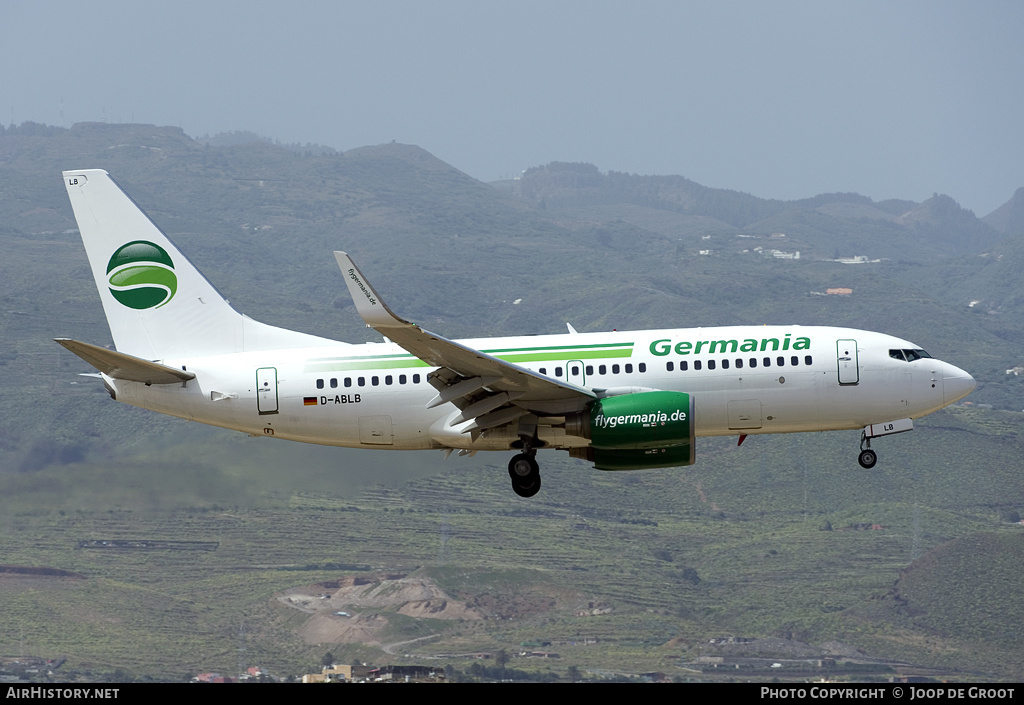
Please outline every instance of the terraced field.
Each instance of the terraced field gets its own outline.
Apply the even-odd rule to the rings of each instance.
[[[846,451],[843,438],[818,437],[818,460],[806,462],[804,492],[789,487],[785,472],[765,471],[758,460],[798,453],[816,437],[761,439],[742,456],[729,444],[708,442],[700,465],[685,469],[605,475],[551,454],[543,492],[529,502],[509,494],[503,466],[450,463],[441,472],[335,492],[324,489],[326,468],[293,472],[294,491],[239,492],[233,506],[231,489],[246,478],[228,466],[186,471],[157,498],[141,487],[128,491],[134,477],[154,472],[151,464],[135,467],[127,460],[104,469],[74,464],[36,475],[62,498],[58,506],[42,506],[37,492],[19,495],[19,478],[7,476],[0,549],[7,565],[50,567],[79,574],[85,579],[0,573],[5,618],[0,630],[0,651],[48,657],[67,656],[66,670],[178,676],[201,670],[233,671],[240,658],[284,676],[313,669],[328,649],[341,659],[404,660],[383,654],[381,645],[436,635],[407,646],[410,662],[441,657],[464,669],[460,654],[542,644],[562,657],[557,662],[524,660],[518,668],[688,672],[708,639],[729,634],[819,643],[832,640],[868,645],[873,656],[895,655],[925,666],[934,653],[957,653],[957,663],[1004,675],[1021,672],[1019,660],[970,662],[972,634],[947,633],[929,646],[907,647],[935,622],[905,623],[897,612],[876,610],[912,560],[952,537],[1006,529],[973,491],[946,487],[950,479],[925,481],[903,494],[961,498],[943,508],[922,507],[899,493],[881,501],[888,475],[876,475],[883,490],[866,492],[861,501],[839,499],[836,487],[847,481],[826,465],[832,452]],[[411,575],[435,585],[450,598],[488,617],[484,620],[445,620],[399,615],[402,606],[346,608],[353,616],[386,620],[372,643],[306,643],[301,631],[310,616],[275,599],[283,590],[356,576],[373,581],[385,575]],[[90,472],[117,484],[121,508],[71,510],[98,501]],[[212,431],[214,440],[198,445],[198,457],[233,447],[234,439]],[[255,484],[278,472],[275,465],[251,470]],[[191,505],[206,486],[209,501]],[[250,441],[263,452],[267,441]]]

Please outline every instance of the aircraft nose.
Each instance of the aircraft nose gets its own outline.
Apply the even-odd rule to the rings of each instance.
[[[944,367],[943,376],[943,395],[945,404],[949,405],[968,395],[976,388],[977,384],[976,380],[967,372],[950,364],[946,363]]]

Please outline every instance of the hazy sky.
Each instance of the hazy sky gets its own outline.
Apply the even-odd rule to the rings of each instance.
[[[855,191],[871,197],[920,200],[944,192],[981,217],[1003,204],[1024,181],[1024,2],[825,2],[537,1],[209,2],[178,0],[158,2],[0,2],[0,123],[32,121],[65,126],[81,121],[133,122],[180,126],[191,136],[245,129],[284,142],[313,142],[343,149],[395,140],[418,145],[474,177],[489,182],[550,161],[587,161],[606,171],[682,175],[700,183],[788,200],[831,191]]]

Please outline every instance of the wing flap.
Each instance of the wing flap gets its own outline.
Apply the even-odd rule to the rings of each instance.
[[[469,378],[453,383],[448,386],[443,386],[443,381],[439,393],[427,404],[427,408],[433,408],[479,391],[488,385],[500,381],[501,377],[496,376],[487,378],[475,377]],[[434,375],[431,380],[438,379]]]
[[[518,393],[499,392],[499,393],[489,395],[463,408],[460,414],[456,416],[449,421],[449,426],[455,426],[469,419],[478,419],[494,410],[504,406],[523,395]]]

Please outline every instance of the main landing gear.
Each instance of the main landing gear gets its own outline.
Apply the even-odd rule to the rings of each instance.
[[[535,458],[536,450],[531,448],[525,452],[515,455],[509,462],[508,469],[514,492],[521,497],[527,498],[536,495],[541,486],[541,481],[538,464]]]

